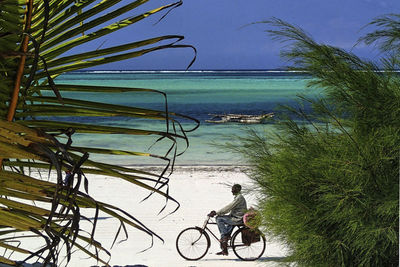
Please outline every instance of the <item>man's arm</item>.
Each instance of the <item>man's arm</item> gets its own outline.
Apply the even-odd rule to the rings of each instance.
[[[239,200],[239,195],[235,196],[234,200],[226,206],[216,212],[217,215],[223,215],[229,212],[239,203],[240,199]]]

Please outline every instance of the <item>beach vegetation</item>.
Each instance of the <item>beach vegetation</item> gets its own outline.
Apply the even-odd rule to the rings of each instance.
[[[284,107],[284,114],[275,119],[276,130],[272,135],[253,131],[240,140],[240,145],[233,148],[241,152],[251,166],[250,176],[261,196],[258,206],[263,218],[263,227],[269,237],[282,241],[289,250],[288,260],[296,262],[300,266],[399,266],[399,195],[400,133],[400,78],[398,73],[400,54],[400,15],[388,15],[376,19],[371,24],[376,29],[358,41],[377,47],[381,53],[378,60],[365,60],[346,50],[325,44],[318,43],[300,28],[278,19],[272,19],[266,22],[270,27],[269,32],[273,38],[282,42],[286,48],[281,54],[293,63],[290,69],[307,72],[312,76],[308,84],[311,90],[323,91],[312,97],[299,96],[300,106]],[[312,106],[306,112],[304,106]]]
[[[127,227],[132,227],[149,234],[150,247],[154,237],[163,239],[130,213],[117,207],[92,198],[89,193],[91,174],[101,174],[116,179],[124,180],[147,191],[149,195],[158,194],[179,207],[179,203],[168,193],[168,179],[164,174],[171,171],[176,157],[185,150],[188,144],[186,133],[195,129],[199,125],[196,120],[169,111],[165,92],[143,88],[133,88],[64,84],[57,84],[57,76],[68,72],[133,58],[155,51],[177,48],[189,48],[196,51],[191,45],[180,44],[184,37],[179,35],[162,35],[143,40],[134,40],[134,35],[126,39],[126,43],[103,48],[102,38],[126,27],[153,17],[163,18],[172,10],[181,5],[181,1],[155,7],[145,5],[149,0],[128,1],[62,0],[1,0],[0,5],[0,204],[0,246],[2,250],[0,263],[15,265],[25,262],[36,261],[57,266],[68,264],[74,249],[96,259],[103,265],[108,265],[110,254],[104,245],[96,241],[96,226],[100,223],[99,214],[115,218],[119,223],[114,242],[127,238]],[[70,92],[99,94],[148,93],[164,99],[165,109],[158,110],[96,102],[87,98],[71,97]],[[162,171],[153,173],[134,168],[115,165],[91,159],[94,154],[107,155],[124,155],[128,157],[150,157],[159,159],[163,165]],[[129,150],[89,146],[74,145],[74,138],[77,134],[86,136],[99,135],[129,136],[133,147]],[[155,130],[95,123],[95,118],[116,116],[163,122],[164,128]],[[135,150],[133,139],[139,142],[141,136],[153,136],[155,141],[162,140],[170,144],[166,150],[152,153]],[[184,129],[180,123],[180,119],[191,120],[190,129]],[[68,181],[63,181],[64,173],[68,169],[72,175]],[[95,50],[87,50],[89,41],[97,43]],[[82,221],[89,221],[91,228],[81,229]],[[35,246],[29,246],[25,241],[33,238]],[[88,119],[76,121],[76,117]],[[178,149],[178,144],[185,144]]]

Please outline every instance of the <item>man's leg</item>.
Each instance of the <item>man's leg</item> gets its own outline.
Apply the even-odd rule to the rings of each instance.
[[[230,232],[231,233],[234,226],[231,224],[233,224],[232,217],[228,215],[223,215],[221,216],[217,216],[216,218],[216,222],[218,226],[219,230],[221,234],[221,239],[223,239],[230,236]]]
[[[228,255],[228,251],[227,248],[228,244],[228,240],[234,226],[232,224],[232,217],[230,216],[225,215],[223,216],[217,216],[216,220],[219,230],[221,234],[221,247],[222,251],[216,254],[219,255]]]

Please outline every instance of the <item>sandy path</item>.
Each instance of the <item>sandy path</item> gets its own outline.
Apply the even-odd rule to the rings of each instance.
[[[95,199],[115,205],[127,211],[164,239],[164,243],[158,239],[154,239],[153,247],[145,252],[139,252],[151,246],[151,238],[140,231],[128,226],[129,239],[110,248],[119,226],[118,221],[101,214],[98,224],[95,237],[107,249],[111,252],[112,256],[110,263],[113,266],[141,266],[154,267],[205,266],[209,267],[238,266],[278,266],[278,260],[284,257],[286,252],[285,248],[277,243],[271,242],[267,243],[267,248],[261,260],[254,262],[239,261],[231,250],[229,256],[218,256],[214,254],[220,250],[218,242],[213,242],[207,254],[203,259],[193,262],[181,258],[175,247],[176,238],[180,231],[191,226],[202,226],[208,212],[214,209],[218,209],[232,201],[233,197],[227,184],[240,183],[244,189],[249,188],[250,179],[238,169],[228,171],[222,168],[206,169],[187,168],[178,168],[170,178],[170,195],[180,202],[181,206],[177,212],[163,219],[160,219],[177,207],[175,203],[169,202],[165,211],[159,216],[158,213],[165,203],[165,199],[160,196],[154,195],[149,199],[141,203],[140,202],[148,193],[144,190],[119,179],[102,176],[89,176],[89,192]],[[97,262],[79,252],[74,254],[69,266],[79,267],[84,266],[98,266]],[[244,194],[249,206],[254,205],[254,196]],[[215,225],[214,226],[215,234],[219,233]],[[104,259],[108,259],[108,255],[103,255]],[[93,218],[93,214],[87,215]],[[123,239],[123,234],[119,239]]]
[[[238,183],[242,184],[245,189],[250,180],[245,174],[239,171],[217,171],[196,170],[188,169],[177,169],[170,178],[170,194],[181,203],[181,208],[172,215],[160,220],[166,212],[161,215],[157,214],[166,201],[161,197],[153,196],[147,201],[139,203],[142,198],[146,196],[146,192],[127,183],[101,176],[94,177],[90,183],[90,193],[97,199],[118,205],[131,213],[139,219],[147,226],[161,236],[165,242],[155,239],[152,248],[144,252],[139,252],[148,247],[151,241],[145,234],[130,228],[128,241],[118,244],[110,251],[112,255],[111,264],[123,266],[128,265],[142,265],[151,267],[166,266],[279,266],[275,260],[285,256],[285,248],[276,243],[269,242],[261,261],[253,262],[244,262],[237,259],[232,251],[228,257],[214,255],[220,250],[218,244],[214,241],[208,253],[201,261],[191,262],[180,257],[175,248],[175,240],[180,231],[188,227],[196,225],[202,225],[206,215],[210,210],[219,208],[230,202],[233,197],[227,184]],[[98,239],[105,247],[109,248],[119,225],[114,219],[103,218],[96,233]],[[72,261],[70,266],[85,266],[96,265],[95,260],[83,259],[77,255]],[[254,197],[245,194],[249,206],[254,203]],[[176,206],[172,201],[167,207],[167,211],[172,211]],[[215,228],[216,234],[219,231]]]

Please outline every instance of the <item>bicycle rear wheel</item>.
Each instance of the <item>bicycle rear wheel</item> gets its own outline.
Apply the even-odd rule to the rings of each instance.
[[[247,261],[252,261],[256,260],[262,256],[265,250],[266,244],[266,240],[264,236],[260,234],[260,238],[259,241],[253,242],[249,244],[246,244],[243,242],[241,233],[246,228],[240,228],[233,234],[231,244],[233,250],[236,256],[241,259]]]
[[[208,234],[200,228],[195,227],[191,227],[181,231],[177,238],[176,243],[176,247],[179,254],[184,258],[188,260],[194,260],[192,261],[198,260],[205,256],[210,246],[210,240]]]

